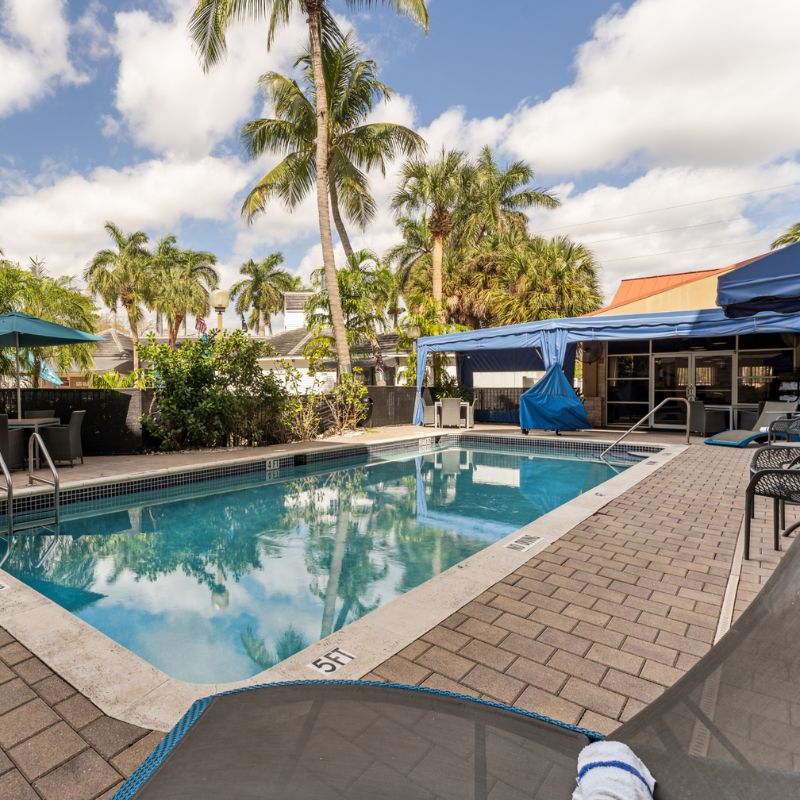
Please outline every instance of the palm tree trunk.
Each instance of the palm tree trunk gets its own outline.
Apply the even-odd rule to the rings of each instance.
[[[126,309],[129,325],[133,349],[133,369],[135,373],[139,368],[139,361],[138,344],[139,340],[137,323],[131,306],[127,306]]]
[[[317,108],[316,174],[317,204],[326,289],[328,295],[339,373],[348,373],[352,370],[338,285],[330,220],[328,158],[328,106],[327,91],[324,78],[320,32],[320,12],[324,0],[306,0],[309,32]]]
[[[436,309],[437,317],[439,322],[444,322],[444,311],[442,302],[443,298],[443,277],[442,273],[443,253],[443,235],[436,235],[433,239],[432,262],[432,290],[434,302],[436,303]]]
[[[257,332],[259,337],[263,337],[265,332],[265,316],[263,310],[259,309],[258,314]]]
[[[338,235],[343,248],[348,259],[352,256],[353,252],[352,246],[341,216],[338,201],[338,195],[333,181],[330,181],[329,187],[329,191],[331,203],[331,212]]]
[[[375,385],[380,386],[386,386],[385,371],[385,366],[381,349],[377,337],[373,334],[370,338],[370,343],[375,363]]]

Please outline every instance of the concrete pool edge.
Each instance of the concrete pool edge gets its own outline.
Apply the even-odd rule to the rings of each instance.
[[[244,680],[225,684],[194,684],[174,679],[19,581],[2,572],[7,589],[0,591],[0,613],[9,632],[109,715],[140,726],[164,730],[170,728],[194,700],[220,691],[284,680],[310,680],[327,677],[310,664],[338,647],[356,657],[337,669],[333,678],[357,680],[546,548],[603,507],[686,450],[686,446],[657,445],[662,449],[584,494],[580,495],[430,580],[268,670]],[[537,537],[537,541],[521,550],[509,549],[508,545],[523,537]],[[405,436],[393,441],[403,443],[437,436],[428,432],[420,432],[419,436]],[[596,446],[598,441],[570,439],[570,443],[589,441]],[[304,452],[314,451],[313,442]],[[502,436],[520,440],[521,436]],[[336,450],[350,449],[347,444]],[[449,434],[458,437],[470,433]]]

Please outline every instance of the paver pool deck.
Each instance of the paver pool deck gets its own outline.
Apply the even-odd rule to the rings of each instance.
[[[749,562],[741,560],[741,526],[751,450],[707,447],[696,443],[616,499],[364,677],[437,687],[498,700],[608,733],[671,685],[704,654],[752,599],[782,556],[772,551],[771,524],[766,501],[758,502]],[[87,800],[112,796],[119,783],[142,761],[163,735],[108,717],[0,627],[0,797],[4,799]],[[153,469],[154,459],[181,459],[177,456],[132,456],[126,463],[91,460],[74,471],[75,482],[105,476],[112,472]],[[419,429],[384,429],[363,437],[372,440],[419,433]],[[675,441],[674,437],[649,436],[633,441]],[[203,454],[204,462],[232,457],[228,454]],[[348,436],[336,444],[353,442]]]

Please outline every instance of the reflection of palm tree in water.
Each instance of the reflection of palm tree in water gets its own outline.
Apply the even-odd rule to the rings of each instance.
[[[258,636],[252,626],[248,625],[240,636],[242,644],[248,656],[260,669],[265,670],[286,659],[306,646],[303,636],[291,625],[286,628],[279,638],[274,652],[268,649],[263,639]]]

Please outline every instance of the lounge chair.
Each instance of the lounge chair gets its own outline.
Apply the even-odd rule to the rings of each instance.
[[[462,423],[461,410],[461,398],[443,398],[441,401],[441,427],[461,427]]]
[[[75,459],[80,459],[81,464],[84,463],[82,450],[81,431],[85,410],[72,411],[68,424],[42,428],[40,432],[49,453],[54,462],[69,461],[71,467]]]
[[[24,431],[21,429],[9,429],[8,424],[8,417],[5,413],[0,416],[0,454],[5,462],[9,470],[22,468],[24,465]]]
[[[292,800],[345,797],[352,800],[417,800],[424,798],[527,798],[531,800],[564,800],[575,787],[578,751],[600,735],[526,711],[441,690],[388,684],[297,681],[240,689],[198,700],[115,795],[116,800],[210,800],[225,797]],[[793,703],[800,694],[800,613],[800,547],[791,547],[763,589],[723,638],[665,692],[608,736],[630,746],[657,780],[656,800],[751,800],[755,798],[795,798],[800,796],[800,773],[794,756],[798,750]]]
[[[796,411],[798,403],[780,402],[766,402],[761,413],[752,429],[748,430],[730,430],[717,433],[705,440],[705,444],[738,447],[744,447],[753,442],[764,442],[768,437],[768,430],[771,423]]]

